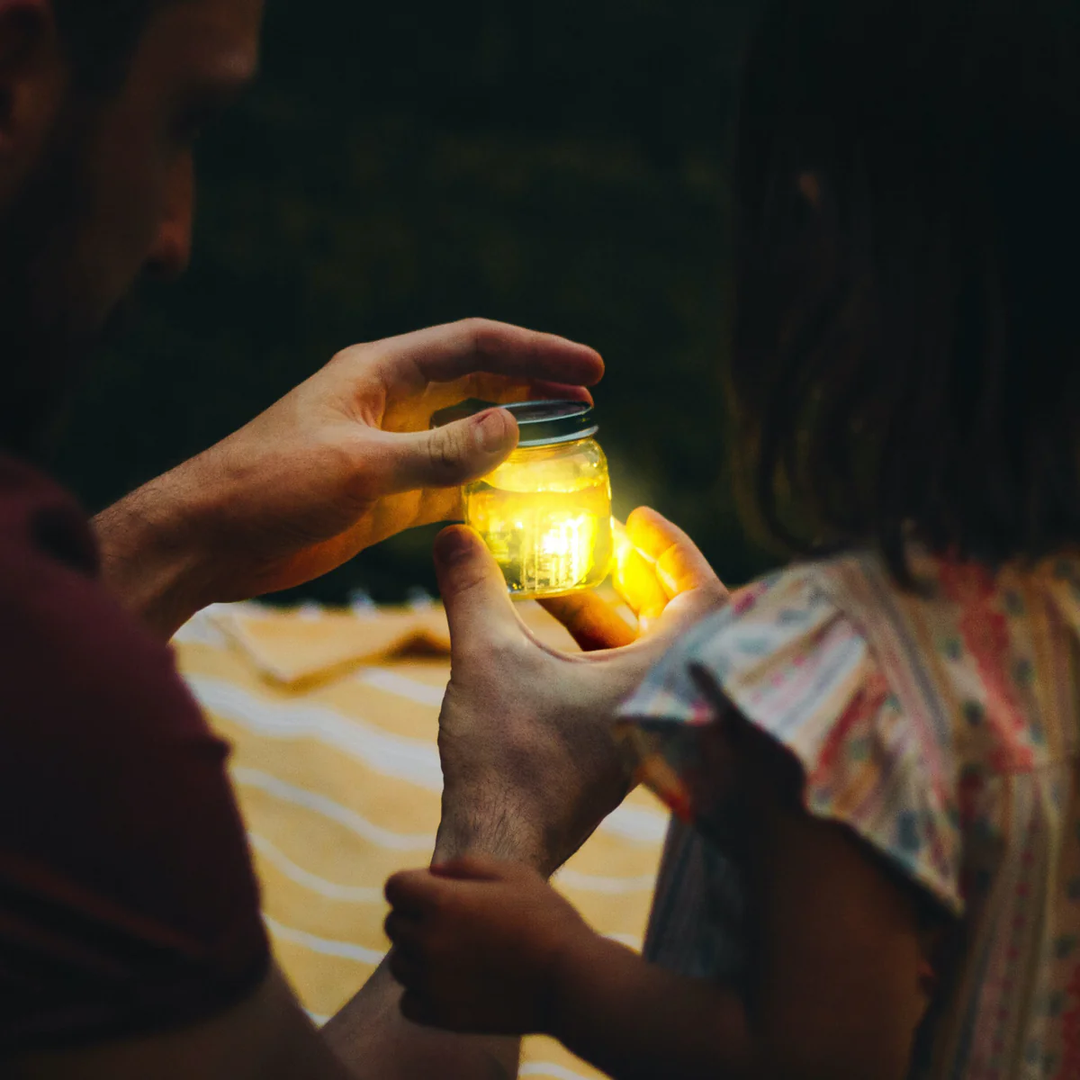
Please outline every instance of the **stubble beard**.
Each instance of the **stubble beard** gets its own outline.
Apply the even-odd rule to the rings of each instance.
[[[47,457],[68,401],[92,355],[109,334],[116,312],[106,312],[95,321],[87,317],[69,283],[75,278],[70,273],[82,224],[89,217],[92,192],[89,167],[97,125],[98,108],[83,105],[67,108],[59,120],[41,160],[11,206],[0,213],[0,450],[37,462]]]

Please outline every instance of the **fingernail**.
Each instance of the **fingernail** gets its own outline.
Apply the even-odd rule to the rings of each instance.
[[[504,449],[507,442],[505,421],[500,414],[501,410],[493,409],[479,415],[474,420],[474,437],[479,448],[488,453],[493,453]]]
[[[471,550],[471,537],[466,529],[459,527],[452,527],[441,532],[436,538],[434,545],[434,554],[438,561],[445,565],[453,563],[467,556]]]

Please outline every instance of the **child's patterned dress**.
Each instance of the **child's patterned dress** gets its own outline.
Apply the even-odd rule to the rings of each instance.
[[[964,923],[966,945],[911,1075],[939,1080],[1080,1080],[1080,557],[1062,557],[1025,567],[1011,564],[994,572],[980,565],[917,557],[912,562],[919,589],[908,593],[894,584],[881,560],[867,553],[793,566],[741,591],[728,608],[694,627],[623,708],[620,728],[644,756],[643,774],[675,811],[647,944],[648,957],[687,974],[738,981],[745,962],[736,933],[742,897],[738,873],[725,857],[723,792],[711,772],[706,735],[731,707],[794,753],[806,772],[805,804],[810,814],[844,823]]]

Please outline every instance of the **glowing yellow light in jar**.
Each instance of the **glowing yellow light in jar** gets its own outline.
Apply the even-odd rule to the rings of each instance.
[[[590,407],[581,402],[529,402],[507,406],[518,419],[520,434],[519,448],[494,472],[464,488],[465,521],[479,532],[502,569],[511,593],[517,597],[551,596],[595,587],[607,577],[613,558],[610,485],[606,457],[593,436],[597,430]]]

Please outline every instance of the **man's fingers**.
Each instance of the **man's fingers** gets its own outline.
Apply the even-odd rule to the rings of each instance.
[[[430,399],[443,401],[447,405],[455,404],[467,398],[477,398],[499,404],[506,404],[526,400],[580,400],[592,404],[593,397],[589,389],[584,386],[545,380],[522,380],[484,373],[479,373],[447,384],[433,384],[425,393]]]
[[[451,637],[452,656],[460,658],[467,654],[478,656],[487,663],[497,662],[495,648],[522,636],[524,632],[507,591],[505,580],[498,566],[478,535],[472,530],[463,526],[451,526],[440,533],[435,542],[434,561],[441,595],[445,606]]]
[[[637,629],[632,626],[606,601],[594,592],[579,592],[560,597],[541,599],[540,604],[566,628],[582,650],[587,652],[621,647],[632,643],[637,637]]]
[[[480,399],[497,405],[530,400],[546,400],[551,399],[584,401],[592,405],[593,399],[591,392],[584,386],[541,380],[527,380],[483,373],[478,373],[446,383],[432,383],[423,392],[423,415],[416,414],[414,407],[417,401],[414,390],[403,397],[399,396],[398,408],[404,411],[400,417],[391,408],[384,417],[383,430],[406,431],[427,428],[431,415],[438,410],[458,404],[467,399]]]
[[[626,529],[627,537],[635,550],[654,564],[656,578],[668,599],[687,591],[705,586],[723,588],[711,566],[687,534],[654,510],[643,506],[632,512],[627,521]]]
[[[560,337],[484,319],[467,319],[451,324],[430,328],[380,342],[378,346],[382,354],[381,369],[388,385],[420,391],[427,383],[451,381],[474,372],[484,372],[522,378],[530,381],[541,380],[583,386],[595,385],[603,375],[604,363],[596,350]]]
[[[556,400],[583,401],[590,405],[594,404],[593,396],[588,387],[542,381],[530,383],[528,400]]]
[[[365,446],[365,466],[379,495],[390,495],[419,489],[454,487],[488,474],[511,453],[517,444],[518,428],[511,414],[502,409],[492,409],[433,430],[401,433],[372,432]]]

